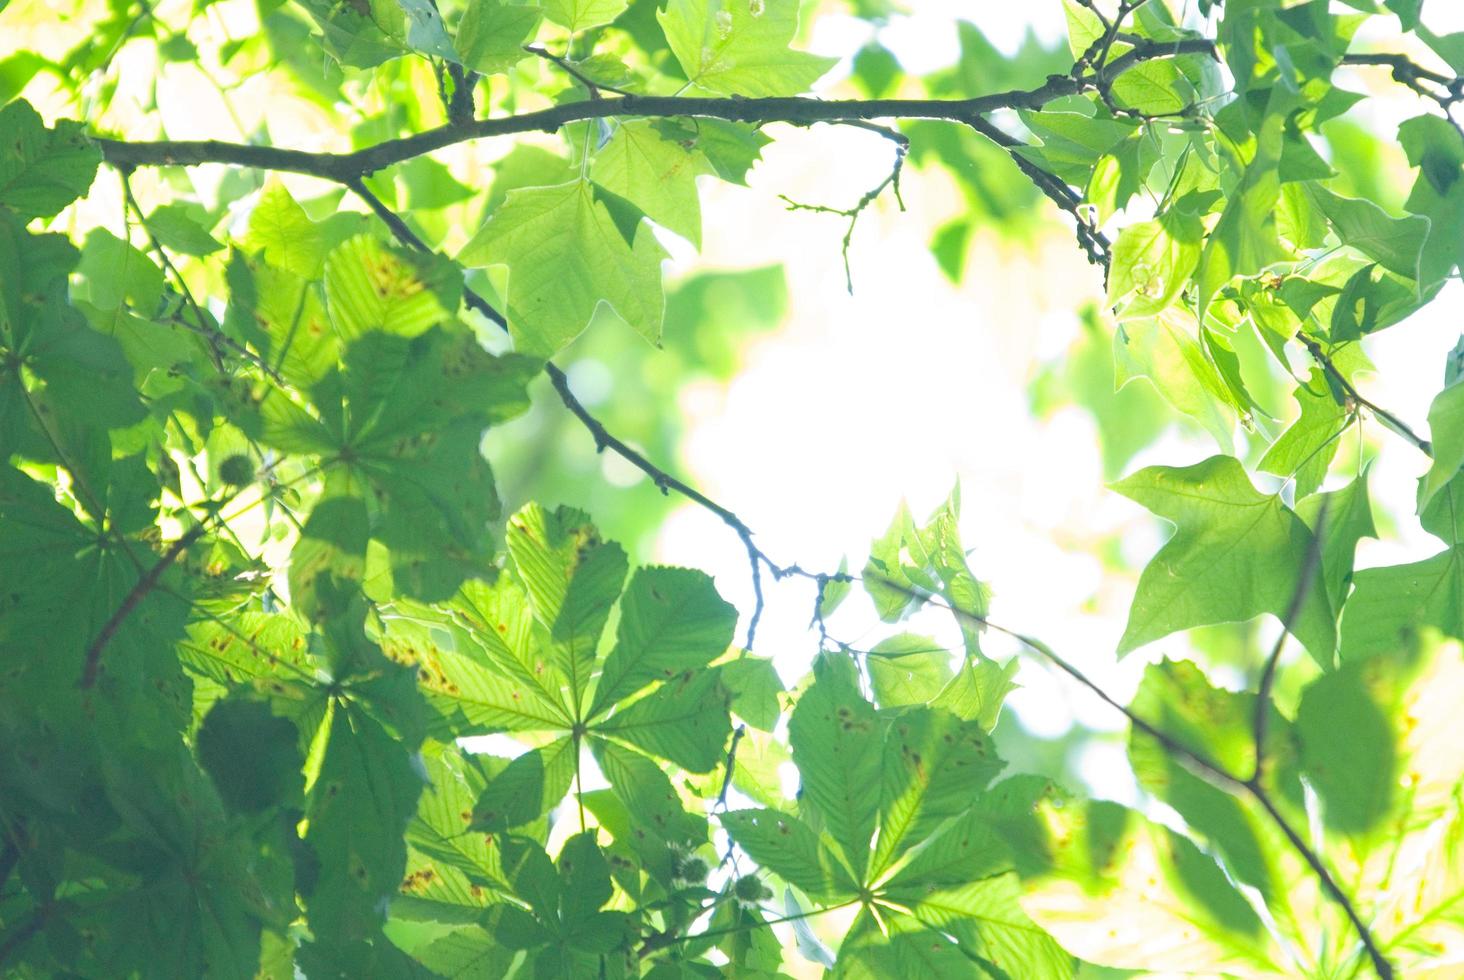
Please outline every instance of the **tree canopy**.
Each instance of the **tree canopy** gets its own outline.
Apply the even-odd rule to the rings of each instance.
[[[1418,0],[1058,0],[1067,36],[998,46],[975,19],[954,24],[959,59],[929,72],[908,70],[888,35],[906,11],[882,0],[299,0],[0,0],[0,972],[19,977],[836,977],[1457,976],[1464,955],[1464,338],[1437,368],[1426,421],[1370,399],[1372,337],[1458,303],[1464,248],[1464,42]],[[962,210],[930,236],[931,260],[959,282],[982,235],[1025,246],[1057,226],[1092,276],[1080,340],[1032,380],[1032,407],[1075,404],[1093,418],[1113,492],[1151,512],[1167,534],[1128,577],[1114,542],[1093,550],[1132,598],[1116,649],[1057,650],[1037,623],[1008,619],[962,535],[960,487],[926,519],[904,507],[866,553],[826,568],[791,555],[678,468],[678,387],[689,378],[730,379],[748,334],[781,321],[783,276],[761,253],[741,271],[664,272],[738,224],[707,192],[741,184],[796,126],[819,140],[853,127],[887,150],[889,169],[856,201],[786,203],[823,215],[854,289],[861,218],[905,206],[900,181],[945,181]],[[1137,800],[1092,797],[1028,735],[999,728],[1004,701],[1028,672],[1045,668],[1123,720]],[[750,601],[734,608],[708,571],[645,561],[645,545],[677,502],[707,512],[746,555]],[[773,582],[808,586],[806,649],[775,657],[758,636]],[[590,351],[601,363],[654,362],[645,391],[581,401],[573,369]],[[1380,454],[1407,455],[1416,498],[1375,508],[1368,481]],[[1078,667],[1145,651],[1133,698],[1111,692]],[[1354,568],[1363,538],[1399,545],[1415,523],[1430,557]],[[883,398],[919,439],[922,379],[891,372]],[[645,477],[639,488],[585,487],[591,450]],[[873,637],[844,633],[840,619],[863,602],[880,625]],[[854,25],[852,45],[811,44],[819,23]],[[1206,455],[1172,452],[1175,426]]]

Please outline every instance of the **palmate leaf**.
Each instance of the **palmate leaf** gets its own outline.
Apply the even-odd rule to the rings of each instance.
[[[869,788],[880,783],[885,724],[860,693],[853,663],[844,655],[824,655],[814,662],[815,683],[801,695],[789,721],[789,742],[802,784],[803,800],[816,811],[857,878],[862,880],[869,858],[870,843],[880,800]]]
[[[529,54],[523,48],[534,36],[545,11],[537,5],[509,3],[502,0],[473,0],[466,7],[456,32],[455,45],[465,67],[486,75],[503,73]]]
[[[0,196],[0,206],[9,210],[24,223],[33,218],[53,216],[90,188],[101,158],[100,153],[86,137],[81,123],[70,120],[61,120],[54,129],[48,129],[28,102],[16,101],[0,108]]]
[[[1170,748],[1136,729],[1130,733],[1129,756],[1141,786],[1182,815],[1193,837],[1220,856],[1232,878],[1255,889],[1267,908],[1277,931],[1300,950],[1318,948],[1321,931],[1347,927],[1277,826],[1253,800],[1228,793],[1189,768]],[[1253,732],[1254,695],[1215,688],[1193,663],[1164,661],[1147,669],[1132,708],[1183,745],[1239,775],[1248,775],[1254,769]],[[1265,790],[1293,823],[1305,821],[1293,729],[1289,721],[1272,709],[1267,730]]]
[[[453,317],[461,300],[462,278],[451,262],[438,257],[386,246],[367,233],[350,238],[333,248],[324,262],[324,287],[328,308],[338,336],[346,344],[371,331],[379,330],[406,337],[416,336]]]
[[[83,317],[67,304],[67,276],[79,262],[79,253],[61,234],[31,235],[20,220],[0,207],[0,309],[0,353],[8,365],[0,375],[0,438],[9,451],[20,452],[33,459],[53,459],[57,447],[37,429],[36,412],[54,413],[63,426],[59,435],[64,439],[71,426],[118,428],[138,422],[146,415],[119,341],[89,327]],[[22,378],[21,366],[30,377]]]
[[[975,795],[979,794],[1002,767],[989,738],[977,721],[965,721],[940,709],[910,708],[891,720],[884,743],[879,813],[880,831],[870,863],[870,876],[878,876],[896,856],[913,843],[923,840],[937,825],[967,808]]]
[[[306,892],[306,901],[316,938],[329,945],[370,940],[379,931],[381,899],[396,892],[405,872],[406,846],[401,835],[417,804],[424,782],[412,763],[407,744],[391,736],[363,705],[353,701],[334,701],[317,737],[321,744],[319,769],[310,786],[306,812],[308,827],[303,839],[319,862],[319,874]]]
[[[1358,570],[1353,577],[1355,588],[1347,604],[1341,632],[1341,655],[1344,660],[1361,659],[1408,648],[1426,627],[1433,627],[1447,636],[1464,639],[1464,517],[1464,476],[1458,476],[1445,485],[1422,515],[1424,528],[1447,543],[1445,550],[1418,562]]]
[[[550,20],[565,27],[572,33],[611,22],[627,7],[627,0],[545,0],[544,7],[545,16]]]
[[[1300,407],[1299,417],[1275,440],[1256,466],[1259,470],[1277,475],[1295,477],[1295,499],[1299,501],[1315,492],[1322,484],[1339,444],[1339,438],[1348,424],[1345,410],[1332,396],[1324,374],[1320,369],[1314,369],[1307,383],[1297,388],[1294,395]]]
[[[653,221],[686,238],[699,248],[701,244],[701,215],[696,183],[697,175],[712,170],[701,154],[664,134],[664,127],[649,121],[630,121],[619,126],[609,141],[596,154],[590,171],[594,181],[639,208]],[[697,135],[692,131],[688,133],[689,142]]]
[[[1198,313],[1202,320],[1213,297],[1236,276],[1250,276],[1288,255],[1278,235],[1276,215],[1280,185],[1277,171],[1282,148],[1285,116],[1293,109],[1296,96],[1281,85],[1272,89],[1263,121],[1257,128],[1250,158],[1239,162],[1245,167],[1241,182],[1229,195],[1220,217],[1206,238],[1196,274],[1199,305]]]
[[[537,843],[520,837],[498,837],[506,875],[518,897],[527,903],[533,916],[511,906],[500,906],[489,927],[502,945],[531,950],[539,976],[597,976],[611,955],[623,955],[632,934],[626,912],[601,910],[614,894],[607,860],[597,843],[595,830],[570,837],[561,850],[556,866]]]
[[[687,812],[681,798],[660,766],[647,756],[605,739],[592,739],[590,744],[596,760],[611,785],[609,790],[582,794],[585,804],[595,815],[598,823],[613,835],[617,845],[625,844],[639,861],[642,869],[665,888],[673,889],[680,869],[677,856],[707,843],[709,828],[705,817]]]
[[[442,739],[503,731],[567,731],[574,722],[555,692],[539,685],[512,652],[534,641],[482,643],[462,629],[448,633],[449,643],[439,643],[428,625],[394,617],[386,622],[381,640],[383,651],[395,661],[416,666],[419,684],[429,710],[428,733]],[[487,640],[498,634],[476,633]]]
[[[858,892],[858,885],[850,875],[845,865],[819,836],[800,820],[773,809],[731,811],[722,815],[720,821],[734,841],[755,861],[815,899],[832,904],[852,898]]]
[[[604,625],[623,585],[627,569],[627,558],[618,544],[603,541],[586,514],[561,507],[551,514],[535,504],[528,504],[508,522],[507,544],[530,596],[537,619],[546,626],[555,645],[554,658],[562,676],[568,679],[571,705],[577,712],[588,690]]]
[[[101,848],[101,860],[93,859],[91,887],[66,901],[59,912],[73,929],[85,931],[87,942],[74,944],[75,967],[87,973],[104,973],[123,966],[136,976],[155,977],[210,974],[238,980],[255,977],[262,926],[282,928],[294,914],[287,859],[279,853],[254,852],[249,836],[218,833],[228,817],[207,778],[188,760],[181,744],[147,758],[147,767],[110,782],[109,797],[118,824],[109,831],[115,848]]]
[[[1121,389],[1137,378],[1147,378],[1159,394],[1177,410],[1193,419],[1214,437],[1219,447],[1228,451],[1232,446],[1237,406],[1217,368],[1196,337],[1190,315],[1170,306],[1156,316],[1124,322],[1115,336],[1113,349],[1116,385]]]
[[[1015,873],[1008,872],[982,878],[970,879],[945,887],[887,888],[883,897],[929,928],[955,937],[964,955],[974,956],[1007,975],[1060,978],[1074,975],[1074,958],[1026,914],[1019,902],[1022,887]]]
[[[1280,617],[1288,610],[1311,548],[1311,533],[1303,521],[1276,498],[1256,492],[1240,463],[1230,456],[1216,456],[1187,468],[1149,467],[1114,485],[1115,489],[1177,525],[1176,533],[1143,571],[1118,653],[1122,654],[1181,629],[1213,623],[1240,621],[1267,612]],[[1325,588],[1309,588],[1289,629],[1322,666],[1332,665],[1335,639],[1334,615]]]
[[[248,253],[258,255],[271,266],[307,280],[320,280],[327,257],[337,245],[367,229],[366,215],[338,212],[320,223],[312,220],[279,180],[269,179],[250,209],[247,227],[240,243]]]
[[[562,185],[514,190],[456,258],[466,266],[508,265],[509,273],[507,317],[517,351],[537,357],[550,357],[569,344],[588,324],[596,309],[604,302],[645,339],[658,344],[661,334],[663,310],[660,263],[666,254],[647,227],[634,231],[634,245],[628,244],[603,202],[596,200],[589,182],[573,181]]]
[[[561,801],[569,790],[578,769],[578,744],[576,739],[565,737],[541,748],[531,750],[517,757],[488,783],[475,804],[471,829],[492,832],[512,830],[537,819]]]
[[[988,612],[991,591],[973,576],[959,534],[960,490],[958,485],[924,527],[917,527],[903,503],[886,534],[873,543],[863,576],[864,585],[882,619],[892,623],[920,604],[924,592],[940,595],[950,608],[962,633],[969,656],[980,657],[979,635],[983,627],[979,620]]]
[[[1003,824],[1023,879],[1022,908],[1069,952],[1085,960],[1112,967],[1163,972],[1223,973],[1279,970],[1279,950],[1257,915],[1216,864],[1188,839],[1114,803],[1103,801],[1066,801],[1049,793],[1038,795],[1019,819]]]
[[[1464,378],[1456,377],[1434,398],[1429,410],[1428,419],[1431,437],[1433,461],[1428,472],[1421,481],[1418,504],[1421,514],[1439,491],[1457,476],[1464,465]],[[1464,350],[1464,337],[1455,351]]]
[[[788,49],[797,28],[799,0],[758,0],[752,3],[735,0],[673,0],[656,16],[689,82],[707,91],[750,97],[795,95],[805,91],[834,64],[834,60]]]
[[[974,950],[963,949],[957,942],[941,932],[927,927],[907,915],[883,916],[878,924],[869,910],[862,910],[839,948],[839,955],[831,975],[843,980],[880,980],[887,977],[938,977],[953,980],[983,980],[997,975],[979,957]]]
[[[391,579],[398,591],[426,599],[447,599],[470,574],[488,574],[488,524],[499,508],[490,469],[476,449],[483,429],[526,408],[524,388],[533,366],[517,358],[498,359],[482,350],[466,331],[433,331],[413,339],[372,331],[346,347],[341,369],[324,377],[313,389],[320,420],[311,418],[278,392],[265,400],[255,432],[259,438],[282,449],[326,455],[329,485],[361,501],[370,516],[371,537],[386,546]]]
[[[636,570],[621,600],[616,644],[606,658],[588,715],[593,717],[657,680],[667,680],[684,671],[699,671],[727,650],[737,620],[736,610],[722,599],[705,573],[676,568],[653,567]]]
[[[669,679],[652,692],[606,718],[591,725],[590,731],[622,740],[651,754],[667,759],[692,772],[709,772],[724,760],[724,748],[731,729],[728,711],[731,698],[716,671],[687,670]]]

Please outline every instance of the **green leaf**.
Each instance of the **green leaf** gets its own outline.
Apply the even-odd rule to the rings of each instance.
[[[973,576],[959,535],[960,489],[958,485],[923,528],[917,528],[903,503],[885,536],[873,543],[862,578],[866,589],[883,621],[894,622],[924,601],[926,592],[942,596],[961,631],[969,655],[980,656],[979,633],[985,628],[981,620],[987,613],[991,591]]]
[[[218,701],[209,712],[197,735],[199,759],[226,805],[235,812],[257,813],[271,807],[298,803],[303,799],[301,774],[302,760],[295,726],[285,719],[275,716],[265,702],[233,699]]]
[[[732,709],[736,715],[754,727],[767,732],[773,732],[781,715],[778,695],[784,690],[782,682],[771,660],[747,655],[722,665],[720,671],[723,682],[732,694]]]
[[[1276,86],[1266,116],[1258,132],[1255,155],[1247,162],[1240,185],[1231,192],[1220,218],[1207,237],[1198,268],[1198,314],[1202,320],[1215,294],[1237,276],[1251,276],[1287,255],[1277,234],[1276,217],[1280,186],[1277,169],[1283,142],[1283,117],[1292,97],[1282,93],[1282,86]]]
[[[449,261],[383,245],[370,235],[358,235],[333,248],[324,261],[324,285],[328,309],[339,336],[345,344],[370,331],[380,331],[413,338],[456,315],[461,295],[461,276]]]
[[[408,746],[388,733],[357,704],[335,702],[317,737],[325,745],[319,772],[309,790],[305,842],[319,862],[319,875],[305,893],[315,938],[352,938],[369,934],[377,927],[384,898],[395,893],[405,869],[406,850],[401,831],[415,810],[424,783],[411,762]]]
[[[656,14],[668,42],[690,83],[709,92],[748,97],[792,96],[805,91],[837,61],[788,48],[797,30],[799,0],[669,0],[667,7]]]
[[[1122,654],[1181,629],[1216,623],[1242,621],[1267,612],[1281,618],[1290,605],[1311,547],[1311,533],[1303,522],[1276,497],[1257,492],[1239,462],[1230,456],[1216,456],[1187,468],[1149,467],[1114,485],[1114,489],[1177,525],[1176,532],[1143,571],[1118,653]],[[1334,616],[1324,588],[1309,588],[1289,629],[1323,667],[1332,664],[1335,642]]]
[[[451,40],[447,34],[440,15],[431,0],[395,0],[405,16],[405,38],[407,45],[417,52],[432,57],[441,58],[455,62],[459,60]]]
[[[736,622],[736,610],[720,598],[710,577],[699,571],[662,567],[638,568],[621,599],[616,643],[605,661],[588,716],[596,717],[615,704],[657,680],[669,681],[682,672],[699,672],[728,649]]]
[[[1288,876],[1299,869],[1283,860],[1289,847],[1266,817],[1196,772],[1169,747],[1137,728],[1130,729],[1129,756],[1141,786],[1175,809],[1198,836],[1217,848],[1234,878],[1257,889],[1273,912],[1286,926],[1294,926],[1294,914],[1288,908]],[[1178,744],[1244,778],[1255,769],[1253,722],[1256,696],[1227,691],[1213,686],[1199,667],[1190,662],[1164,660],[1147,668],[1131,708]],[[1269,713],[1266,748],[1268,764],[1266,789],[1278,800],[1299,797],[1300,787],[1292,775],[1276,776],[1290,769],[1295,755],[1289,723],[1273,708]]]
[[[331,619],[344,612],[347,605],[356,598],[364,574],[369,530],[365,503],[360,497],[342,495],[327,497],[316,504],[302,529],[300,538],[292,550],[289,571],[290,594],[294,604],[306,617],[315,620]]]
[[[572,33],[611,22],[623,12],[627,5],[627,0],[545,0],[544,11],[548,19],[565,27]]]
[[[1295,500],[1300,500],[1314,493],[1321,485],[1338,447],[1340,437],[1350,423],[1345,410],[1333,396],[1324,373],[1318,368],[1314,368],[1307,384],[1298,387],[1294,394],[1300,408],[1300,415],[1272,444],[1256,466],[1261,471],[1295,479]]]
[[[639,334],[654,344],[660,341],[663,311],[660,263],[667,255],[646,227],[636,230],[633,247],[627,244],[603,203],[596,201],[589,183],[577,181],[553,187],[535,187],[510,192],[504,203],[458,255],[458,261],[470,266],[508,265],[509,276],[507,317],[518,351],[545,358],[560,351],[585,328],[598,307],[605,302]]]
[[[1464,639],[1464,546],[1456,542],[1444,551],[1417,562],[1363,569],[1354,574],[1354,590],[1347,604],[1341,632],[1341,655],[1344,660],[1359,659],[1381,654],[1392,654],[1411,645],[1425,626],[1432,626],[1449,636]]]
[[[1074,976],[1074,958],[1026,914],[1018,900],[1022,889],[1015,874],[1005,873],[967,880],[947,887],[890,887],[882,896],[909,910],[913,917],[941,934],[954,936],[964,957],[977,957],[1003,972],[984,970],[973,975],[984,977],[1001,975],[1061,978]]]
[[[465,66],[484,75],[502,74],[529,54],[523,48],[535,35],[544,12],[539,6],[506,2],[502,0],[470,0],[456,31],[455,44]]]
[[[330,246],[323,227],[312,220],[277,179],[272,178],[264,186],[249,213],[247,230],[240,243],[251,253],[263,253],[264,259],[272,265],[306,279],[319,278]]]
[[[604,542],[586,514],[562,507],[551,514],[536,504],[528,504],[508,522],[507,544],[530,596],[536,616],[550,631],[560,672],[570,683],[571,703],[578,707],[588,687],[602,631],[623,583],[627,567],[626,555],[616,542]]]
[[[954,674],[951,667],[952,653],[937,644],[931,637],[903,633],[881,641],[869,651],[867,662],[871,688],[880,707],[902,706],[928,703],[948,684]]]
[[[1222,449],[1231,449],[1236,408],[1224,381],[1194,335],[1192,318],[1171,308],[1156,317],[1124,322],[1114,339],[1115,383],[1120,390],[1135,378],[1146,377],[1162,397],[1179,411],[1192,418],[1211,434]]]
[[[667,681],[651,693],[592,726],[592,730],[624,741],[651,754],[667,759],[692,772],[709,772],[724,761],[726,743],[731,730],[728,714],[729,697],[716,671],[688,670]]]
[[[102,156],[86,137],[81,123],[69,120],[60,120],[54,129],[47,129],[42,120],[28,102],[16,101],[0,108],[0,205],[9,209],[24,223],[34,218],[49,218],[88,191]]]
[[[1318,679],[1305,689],[1298,707],[1295,726],[1302,764],[1312,786],[1321,798],[1323,822],[1342,833],[1357,834],[1375,827],[1390,811],[1397,781],[1398,760],[1390,723],[1370,695],[1358,662],[1349,662],[1339,670]],[[1337,737],[1339,730],[1347,733],[1345,740]]]
[[[870,876],[878,876],[902,851],[924,839],[940,823],[967,808],[972,796],[984,788],[1003,766],[985,732],[977,722],[963,720],[940,709],[916,708],[899,713],[891,722],[884,742],[879,813],[880,831],[870,863]]]
[[[911,850],[886,885],[887,895],[902,890],[912,892],[919,888],[951,886],[993,877],[1011,867],[1011,859],[1006,846],[985,814],[975,809],[970,809],[949,822]]]
[[[827,844],[804,823],[789,815],[768,809],[731,811],[720,815],[719,820],[730,836],[753,860],[817,900],[832,903],[850,898],[857,892],[858,886]]]
[[[85,280],[83,288],[78,291],[78,297],[105,311],[115,310],[126,303],[144,316],[156,316],[162,299],[164,281],[162,272],[150,258],[127,242],[120,240],[104,229],[98,228],[89,233],[76,271]]]
[[[701,217],[695,177],[709,169],[699,154],[672,140],[663,137],[658,126],[649,120],[624,122],[594,157],[590,175],[596,183],[634,204],[650,219],[691,241],[698,249],[701,245]]]
[[[1177,219],[1140,222],[1124,226],[1113,247],[1112,271],[1108,286],[1108,303],[1112,308],[1123,304],[1121,319],[1156,315],[1171,305],[1191,278],[1200,257],[1199,222]],[[1170,227],[1182,230],[1178,235]]]
[[[1119,105],[1147,115],[1167,115],[1181,112],[1193,104],[1195,100],[1194,89],[1174,61],[1165,60],[1141,62],[1117,75],[1111,82],[1111,94]]]
[[[1352,579],[1356,545],[1362,537],[1377,537],[1367,487],[1367,475],[1366,471],[1339,490],[1315,495],[1298,503],[1296,511],[1314,532],[1318,533],[1318,523],[1325,507],[1325,521],[1320,530],[1321,544],[1320,573],[1334,610],[1343,609]]]
[[[761,150],[772,141],[759,129],[746,124],[714,119],[701,119],[690,136],[695,147],[720,179],[745,186],[747,174],[760,159]],[[684,140],[689,137],[683,131],[677,130],[674,138]]]
[[[570,738],[562,738],[547,746],[521,754],[488,783],[474,805],[472,829],[496,833],[515,829],[536,820],[565,798],[578,771],[577,740]]]
[[[1189,840],[1117,804],[1104,801],[1073,801],[1061,806],[1048,799],[1039,803],[1029,819],[1047,847],[1045,864],[1023,874],[1023,908],[1068,951],[1089,962],[1116,968],[1171,973],[1248,974],[1280,971],[1279,951],[1254,911],[1211,858],[1199,851]]]
[[[145,223],[147,230],[166,248],[172,251],[198,257],[206,256],[218,251],[223,247],[209,232],[205,224],[192,217],[193,209],[181,204],[171,204],[154,209],[147,217]]]
[[[487,353],[471,334],[460,328],[449,333],[437,329],[412,339],[373,330],[348,346],[342,370],[329,374],[312,392],[321,419],[313,419],[277,390],[265,401],[260,417],[249,421],[246,431],[265,442],[288,451],[325,455],[332,486],[366,484],[371,537],[385,546],[390,582],[399,592],[425,599],[447,599],[469,575],[490,575],[489,522],[497,518],[499,506],[491,471],[477,447],[487,425],[510,418],[526,408],[525,384],[535,372],[535,363],[515,356],[496,357]]]
[[[1310,199],[1327,218],[1343,244],[1357,249],[1390,271],[1414,280],[1420,279],[1419,265],[1430,224],[1426,218],[1415,215],[1399,218],[1388,215],[1381,207],[1366,199],[1348,198],[1334,194],[1317,184],[1309,182],[1305,185]]]
[[[451,644],[436,643],[433,631],[404,619],[388,619],[381,645],[392,659],[417,666],[419,685],[433,717],[429,717],[429,735],[443,739],[502,731],[568,731],[574,723],[556,693],[543,683],[541,671],[537,671],[539,648],[527,634],[527,611],[520,602],[517,613],[511,608],[494,609],[493,625],[480,633],[481,643],[461,629],[451,634]],[[502,624],[507,637],[501,637],[496,627]],[[503,607],[512,607],[511,599],[504,599]]]
[[[1457,380],[1444,388],[1434,399],[1429,410],[1428,418],[1432,447],[1432,465],[1420,482],[1418,508],[1421,514],[1438,492],[1456,476],[1464,465],[1464,384]]]
[[[1443,279],[1464,259],[1464,246],[1449,230],[1464,220],[1464,183],[1461,179],[1461,167],[1464,163],[1464,142],[1448,121],[1434,115],[1424,115],[1402,122],[1397,135],[1411,166],[1419,168],[1420,172],[1405,204],[1407,211],[1429,218],[1431,225],[1420,260],[1419,279],[1422,284],[1431,285]]]
[[[393,915],[402,915],[420,908],[439,921],[472,921],[482,915],[484,907],[507,896],[510,887],[501,866],[500,851],[490,836],[468,832],[473,808],[497,767],[501,771],[504,761],[491,757],[465,754],[453,745],[429,741],[422,745],[421,757],[428,779],[416,811],[406,827],[405,838],[409,846],[413,883],[394,899]],[[433,869],[431,875],[421,874],[427,868]]]
[[[603,739],[592,739],[591,746],[595,757],[610,784],[610,793],[623,807],[623,820],[594,805],[590,794],[585,794],[587,806],[596,813],[597,820],[621,842],[627,843],[640,859],[647,872],[668,887],[676,876],[675,853],[706,843],[709,825],[703,816],[688,814],[669,778],[654,761],[642,754]]]
[[[987,731],[992,731],[996,726],[1005,697],[1019,686],[1013,680],[1019,665],[1018,658],[1013,657],[1004,665],[992,660],[968,657],[949,682],[930,703],[933,707],[942,708],[963,719],[974,721]]]
[[[880,784],[885,725],[877,718],[874,708],[861,696],[853,664],[846,655],[823,655],[814,663],[815,683],[800,696],[789,723],[789,742],[802,784],[802,800],[815,809],[856,876],[863,880],[880,799],[870,788]]]

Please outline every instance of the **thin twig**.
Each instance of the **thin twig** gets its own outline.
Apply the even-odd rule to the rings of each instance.
[[[1264,663],[1257,690],[1253,711],[1254,768],[1249,782],[1259,786],[1262,781],[1264,766],[1264,751],[1270,712],[1273,686],[1285,640],[1313,586],[1320,561],[1322,536],[1327,516],[1329,502],[1324,500],[1317,517],[1296,586],[1281,621],[1282,629]]]
[[[849,259],[849,252],[853,233],[859,217],[866,208],[876,200],[886,187],[893,185],[893,192],[900,211],[905,211],[899,183],[902,170],[910,145],[908,137],[894,129],[869,123],[854,121],[846,124],[877,133],[895,144],[895,153],[891,170],[881,182],[863,195],[851,208],[841,209],[820,205],[810,205],[797,202],[782,194],[777,196],[788,204],[789,210],[798,210],[839,215],[850,219],[842,241],[842,255],[848,293],[852,296],[854,291]]]
[[[602,98],[601,92],[609,92],[624,96],[636,96],[633,92],[594,80],[580,71],[574,63],[565,58],[556,55],[541,47],[530,45],[523,45],[524,50],[552,63],[586,88],[591,98],[597,100]]]
[[[579,401],[570,388],[567,374],[552,361],[546,361],[543,369],[564,405],[592,435],[597,452],[612,451],[647,476],[663,494],[674,492],[716,515],[738,535],[747,551],[754,594],[754,608],[749,621],[745,648],[751,650],[755,639],[756,629],[765,605],[761,573],[763,565],[767,565],[777,579],[789,574],[808,574],[795,566],[785,567],[777,565],[753,543],[751,529],[733,512],[653,463],[642,454],[612,433]],[[369,190],[359,178],[350,178],[342,182],[362,199],[401,242],[423,252],[433,251],[406,223]],[[475,290],[464,287],[464,303],[501,328],[507,329],[507,318]]]
[[[1073,217],[1077,242],[1091,263],[1102,267],[1106,287],[1111,261],[1112,243],[1097,227],[1090,208],[1086,206],[1081,196],[1058,177],[1037,165],[1020,152],[1027,145],[1006,133],[994,124],[978,115],[967,121],[972,128],[998,146],[1006,150],[1015,164],[1044,195]]]
[[[93,687],[99,673],[101,657],[108,644],[138,605],[157,585],[161,577],[174,563],[184,551],[207,530],[206,522],[200,522],[181,535],[162,556],[135,584],[87,648],[84,668],[79,686],[84,690]]]
[[[1428,456],[1433,457],[1432,442],[1419,436],[1407,425],[1395,415],[1363,397],[1323,350],[1318,342],[1304,333],[1298,332],[1296,337],[1307,349],[1311,355],[1330,377],[1334,379],[1352,401],[1372,412],[1377,418]]]
[[[166,272],[170,274],[177,285],[186,307],[193,313],[195,324],[180,316],[169,317],[169,321],[196,333],[208,342],[215,366],[222,373],[224,368],[220,347],[225,347],[257,367],[279,385],[284,383],[280,375],[260,357],[210,323],[210,319],[195,298],[181,273],[151,228],[132,191],[129,169],[118,168],[126,206],[135,214],[151,248],[159,258]]]
[[[723,779],[716,803],[717,810],[725,810],[727,796],[730,789],[735,771],[736,755],[738,746],[745,733],[745,726],[740,724],[734,729],[728,749],[725,762]]]

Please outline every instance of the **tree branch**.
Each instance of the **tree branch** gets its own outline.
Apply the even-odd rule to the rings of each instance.
[[[807,97],[743,98],[628,95],[569,103],[541,110],[493,118],[454,123],[401,138],[388,140],[348,153],[312,153],[299,150],[217,141],[167,141],[131,142],[99,137],[95,140],[107,161],[119,167],[178,166],[218,163],[305,174],[343,183],[454,144],[480,139],[533,132],[553,132],[572,122],[619,117],[700,117],[759,124],[779,122],[800,125],[882,119],[934,119],[970,124],[973,118],[1005,109],[1037,109],[1058,98],[1079,93],[1090,81],[1086,76],[1054,75],[1038,88],[1011,90],[968,99],[895,99],[829,100]],[[1108,73],[1117,73],[1139,62],[1189,53],[1214,53],[1213,41],[1196,38],[1176,42],[1139,44],[1106,66]]]
[[[175,562],[185,550],[206,531],[206,522],[200,522],[180,536],[161,557],[134,585],[122,602],[89,645],[79,686],[84,690],[93,687],[99,673],[101,657],[108,644],[137,606],[157,585],[162,576]]]
[[[1318,342],[1304,333],[1298,332],[1295,338],[1303,344],[1311,355],[1323,369],[1356,404],[1369,410],[1388,427],[1410,442],[1423,453],[1432,457],[1433,449],[1431,442],[1419,436],[1407,425],[1395,415],[1363,397],[1323,350]]]

